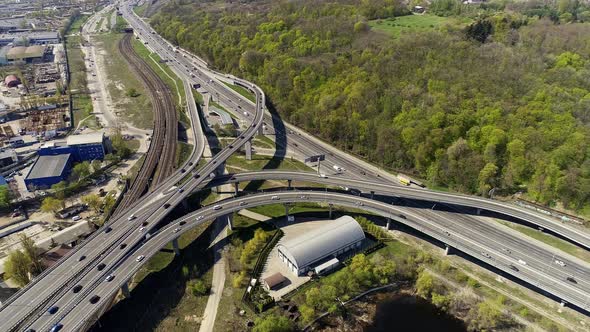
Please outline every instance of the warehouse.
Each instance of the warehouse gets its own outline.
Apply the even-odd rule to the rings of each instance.
[[[322,272],[328,270],[335,265],[340,264],[336,257],[347,254],[347,256],[353,253],[361,247],[365,237],[364,233],[361,227],[355,219],[349,216],[343,216],[330,223],[287,241],[278,245],[278,255],[281,261],[286,264],[291,272],[299,276],[313,270],[317,266],[321,267]],[[330,262],[330,266],[325,266],[325,262]]]
[[[75,157],[76,161],[80,161],[93,160],[97,159],[100,160],[104,159],[105,153],[105,137],[104,133],[100,132],[95,132],[95,133],[80,135],[72,135],[68,136],[66,141],[67,145],[71,147],[75,153]]]
[[[71,154],[60,154],[62,155],[48,156],[42,156],[38,157],[33,166],[27,175],[24,181],[27,188],[30,191],[41,189],[47,189],[59,182],[67,179],[71,171],[72,158]]]
[[[27,47],[23,46],[19,46],[11,48],[6,55],[7,60],[10,62],[19,61],[23,61],[29,63],[36,61],[39,61],[43,59],[46,51],[46,47],[39,45],[32,46]]]

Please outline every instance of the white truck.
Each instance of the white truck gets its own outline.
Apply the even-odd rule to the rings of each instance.
[[[343,168],[337,165],[335,165],[333,166],[334,170],[338,173],[341,173],[343,170]]]

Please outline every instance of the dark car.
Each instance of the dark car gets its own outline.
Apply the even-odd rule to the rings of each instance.
[[[518,272],[519,270],[516,266],[512,265],[508,266],[513,270]]]
[[[187,171],[184,169],[185,168],[181,169],[181,173],[185,173]]]
[[[148,225],[148,223],[149,222],[145,221],[142,223],[142,227],[143,225],[144,227]]]
[[[77,293],[82,289],[82,285],[76,285],[73,289],[73,293]]]
[[[181,226],[186,224],[186,221],[182,221],[178,224],[180,225],[181,225]]]
[[[50,330],[49,332],[56,332],[60,331],[63,327],[64,326],[60,323],[56,323]]]
[[[188,165],[191,166],[193,165],[193,162],[189,162]]]
[[[106,264],[102,263],[100,263],[97,267],[98,271],[102,271],[106,266]]]
[[[55,306],[53,306],[49,308],[48,311],[49,314],[54,314],[58,311],[59,307]]]
[[[127,245],[124,243],[123,242],[120,246],[120,249],[124,249]]]
[[[403,219],[407,219],[405,215],[400,214],[399,216],[398,214],[399,217]]]
[[[163,207],[166,209],[167,209],[171,206],[170,205],[169,203],[165,203]]]
[[[108,233],[113,230],[112,229],[110,226],[109,226],[105,229],[104,233]]]
[[[195,174],[194,177],[196,179],[200,178],[200,174]]]
[[[577,284],[577,281],[572,277],[567,277],[566,280],[573,283]]]
[[[84,260],[86,257],[87,256],[83,255],[79,257],[78,260],[79,262]]]
[[[100,297],[97,295],[95,295],[91,297],[89,301],[90,303],[95,304],[100,300]]]

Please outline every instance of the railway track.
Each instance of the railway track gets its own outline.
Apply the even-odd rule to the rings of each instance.
[[[150,97],[154,112],[154,129],[150,146],[146,154],[145,159],[124,197],[117,207],[113,216],[124,210],[143,195],[150,185],[157,185],[173,172],[175,161],[177,134],[177,116],[171,92],[168,87],[154,71],[135,51],[131,43],[132,34],[127,34],[120,41],[118,47],[120,52],[144,85]]]

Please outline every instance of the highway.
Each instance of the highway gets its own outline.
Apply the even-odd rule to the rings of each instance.
[[[244,208],[277,203],[316,202],[363,209],[396,220],[444,242],[500,270],[524,280],[530,280],[532,284],[545,290],[550,293],[560,293],[567,292],[572,303],[587,304],[589,299],[590,281],[584,277],[588,270],[588,264],[581,266],[575,262],[567,261],[567,265],[562,268],[546,258],[548,254],[533,245],[523,247],[520,238],[516,239],[512,236],[496,229],[488,223],[483,222],[478,225],[471,225],[471,221],[461,222],[447,218],[434,221],[422,213],[423,208],[407,208],[396,206],[362,197],[358,197],[340,193],[293,190],[289,191],[254,194],[215,203],[220,207],[208,206],[176,220],[153,235],[143,246],[133,253],[129,253],[126,258],[109,270],[103,273],[104,277],[112,273],[115,278],[110,282],[101,282],[92,292],[88,292],[83,301],[63,318],[64,325],[71,326],[76,330],[82,322],[92,322],[97,318],[92,316],[98,304],[90,302],[90,298],[99,293],[101,298],[108,298],[113,294],[152,256],[168,243],[190,229],[204,222]],[[579,282],[575,284],[564,283],[560,278],[563,271],[578,277]],[[135,260],[140,255],[146,256],[140,263]],[[519,260],[525,261],[526,265],[520,264]],[[514,271],[511,266],[517,267],[518,271]]]
[[[322,183],[420,200],[461,205],[494,211],[525,220],[551,230],[587,248],[590,242],[588,234],[524,209],[477,197],[445,193],[398,186],[388,175],[372,166],[346,155],[290,125],[283,128],[281,122],[264,112],[265,96],[261,89],[251,83],[235,78],[230,79],[252,90],[257,101],[254,105],[218,80],[222,77],[228,77],[207,69],[200,61],[178,53],[135,16],[127,6],[122,6],[121,11],[143,41],[163,58],[173,61],[167,62],[183,79],[188,100],[192,100],[187,84],[198,83],[211,94],[220,97],[222,106],[236,108],[251,115],[246,118],[252,122],[237,139],[216,155],[205,166],[195,169],[204,148],[204,137],[195,106],[189,103],[193,134],[198,141],[188,161],[163,183],[103,227],[52,268],[44,272],[0,309],[0,331],[20,330],[25,327],[40,331],[46,330],[60,321],[68,331],[81,328],[107,299],[146,261],[134,262],[139,254],[151,255],[191,226],[197,223],[196,215],[202,215],[200,222],[244,208],[242,202],[249,206],[278,203],[270,199],[268,195],[280,195],[280,202],[312,201],[361,208],[395,219],[479,259],[521,279],[537,285],[558,297],[587,310],[589,298],[588,267],[571,260],[563,269],[551,261],[555,255],[528,242],[525,237],[511,237],[500,229],[482,222],[474,223],[477,219],[466,215],[454,219],[446,212],[434,211],[420,207],[396,206],[366,198],[343,194],[292,191],[251,195],[222,202],[219,211],[209,206],[183,218],[187,225],[178,233],[173,232],[176,222],[150,234],[160,221],[189,194],[207,185],[211,174],[220,178],[212,181],[222,183],[252,179],[280,179]],[[235,153],[259,131],[263,121],[267,123],[267,131],[272,130],[276,135],[278,145],[289,146],[304,155],[326,152],[326,166],[337,164],[346,168],[345,174],[336,176],[329,174],[324,178],[313,174],[278,172],[249,173],[221,176],[218,171],[228,157]],[[519,259],[526,261],[526,265],[520,264],[517,272],[510,268]],[[577,284],[567,282],[564,277],[571,275],[577,277]],[[94,305],[87,300],[95,294],[101,299]],[[47,309],[54,306],[59,307],[57,313],[49,315]],[[104,280],[109,273],[116,276],[110,283]],[[77,285],[83,286],[79,293],[72,292]],[[105,269],[97,270],[102,263]]]

